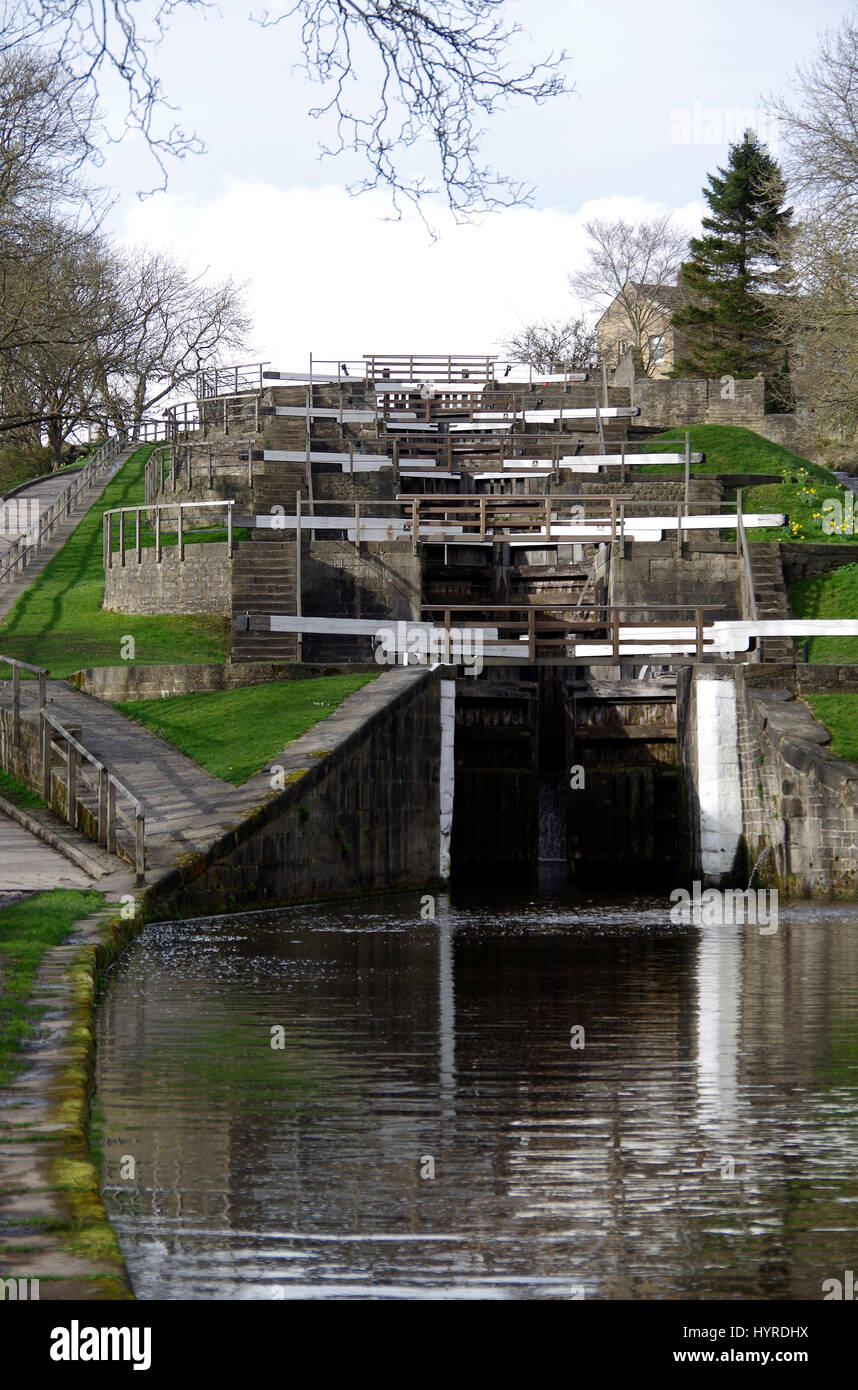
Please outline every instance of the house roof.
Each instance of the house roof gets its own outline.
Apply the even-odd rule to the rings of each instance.
[[[678,285],[664,285],[658,286],[641,282],[628,281],[627,285],[634,290],[643,293],[656,304],[667,309],[674,309],[680,306],[682,299],[682,291]],[[597,327],[616,305],[620,296],[619,292],[611,302],[597,321]]]

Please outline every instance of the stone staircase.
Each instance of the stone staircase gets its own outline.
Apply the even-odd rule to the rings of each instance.
[[[788,601],[778,543],[774,542],[754,542],[749,544],[751,571],[758,618],[762,620],[788,619],[793,616]],[[762,641],[762,659],[767,662],[791,662],[795,660],[795,641],[789,638],[767,638]]]
[[[294,614],[296,601],[295,546],[294,534],[283,536],[277,533],[256,531],[251,540],[237,545],[233,559],[231,651],[230,658],[233,662],[259,661],[284,662],[297,660],[297,639],[294,634],[244,631],[237,631],[235,620],[247,612],[266,614]]]

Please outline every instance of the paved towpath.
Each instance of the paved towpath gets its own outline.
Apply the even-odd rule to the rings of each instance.
[[[135,445],[120,452],[97,476],[93,485],[80,497],[77,510],[59,524],[41,552],[33,556],[26,568],[14,578],[10,584],[4,583],[0,587],[0,624],[19,598],[58,552],[96,500],[100,497],[107,484],[118,469],[140,446]],[[38,496],[40,505],[39,514],[47,512],[58,494],[73,479],[73,475],[61,475],[57,477],[35,482],[16,494],[14,499]],[[9,542],[15,538],[10,533],[0,551],[0,566]],[[0,650],[2,650],[2,630],[0,630]]]
[[[93,879],[69,859],[27,829],[0,811],[0,907],[12,899],[53,888],[87,889],[94,886]]]
[[[147,863],[155,867],[173,862],[178,854],[203,847],[222,830],[229,829],[248,802],[247,793],[214,776],[165,741],[96,698],[75,690],[62,681],[47,681],[47,693],[50,711],[67,727],[79,727],[81,743],[119,779],[144,804]]]

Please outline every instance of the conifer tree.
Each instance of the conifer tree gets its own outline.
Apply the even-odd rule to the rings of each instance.
[[[787,288],[788,274],[779,250],[779,238],[789,227],[793,209],[784,207],[786,185],[779,166],[750,129],[740,142],[729,147],[727,166],[708,176],[708,186],[702,190],[710,211],[702,221],[703,235],[690,241],[691,258],[683,265],[680,281],[687,300],[672,318],[679,340],[680,351],[672,375],[751,377],[759,371],[769,372],[783,366],[784,349],[775,336],[770,296]]]

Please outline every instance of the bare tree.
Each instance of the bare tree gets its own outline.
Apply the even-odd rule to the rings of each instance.
[[[615,221],[595,220],[584,225],[591,242],[588,252],[588,265],[568,278],[573,292],[595,309],[604,311],[614,304],[618,322],[622,324],[622,335],[640,355],[644,371],[648,376],[656,363],[650,348],[650,338],[661,334],[679,295],[676,279],[688,246],[686,235],[676,227],[669,213],[637,224],[621,219]]]
[[[850,16],[835,30],[822,32],[815,55],[794,71],[786,93],[770,101],[777,118],[784,166],[799,201],[797,224],[785,239],[784,256],[791,258],[797,293],[774,300],[774,315],[781,335],[789,351],[798,403],[809,411],[819,442],[830,440],[852,447],[858,436],[858,20]]]
[[[806,64],[796,67],[785,93],[769,99],[778,123],[779,141],[783,148],[781,162],[794,192],[804,203],[812,203],[820,211],[841,215],[845,206],[858,211],[858,21],[853,17],[845,19],[837,30],[821,33],[816,54]]]
[[[858,222],[846,210],[840,215],[810,215],[791,232],[788,245],[797,292],[773,299],[773,317],[778,334],[785,345],[792,368],[793,388],[799,404],[810,412],[818,441],[853,445],[858,437]]]
[[[594,328],[583,318],[572,318],[561,320],[535,322],[524,326],[504,340],[501,352],[511,361],[530,365],[534,370],[548,374],[587,369],[597,360],[597,336]]]
[[[550,53],[544,61],[515,67],[509,60],[510,47],[522,29],[508,19],[508,0],[293,0],[279,12],[264,11],[255,21],[267,30],[283,25],[291,34],[299,66],[324,89],[323,101],[310,114],[333,117],[336,133],[334,144],[321,147],[327,155],[356,150],[369,164],[369,173],[352,191],[386,186],[398,211],[403,199],[418,205],[434,188],[428,180],[405,171],[406,153],[425,141],[434,146],[441,187],[456,218],[467,218],[484,210],[530,201],[530,189],[481,163],[482,121],[519,97],[538,104],[569,91],[564,73],[568,55]],[[202,148],[199,138],[169,119],[170,108],[153,65],[154,48],[178,10],[218,11],[208,0],[156,0],[147,26],[133,0],[8,0],[2,43],[8,46],[36,39],[49,45],[75,77],[79,93],[96,94],[103,74],[110,71],[126,86],[128,126],[144,135],[166,182],[166,155],[183,156]]]
[[[34,443],[46,437],[55,466],[61,463],[64,444],[80,424],[91,420],[96,396],[106,363],[118,348],[114,322],[121,303],[116,258],[103,240],[93,234],[66,239],[61,230],[50,256],[41,263],[42,301],[51,307],[47,322],[41,305],[25,341],[8,360],[2,381],[2,405],[5,429],[31,438]]]
[[[190,382],[201,367],[216,364],[245,345],[251,327],[244,303],[244,290],[230,278],[210,283],[204,275],[194,275],[166,253],[139,248],[126,254],[121,272],[121,306],[115,320],[121,340],[113,360],[107,359],[100,391],[107,416],[121,430],[131,429],[146,413]]]

